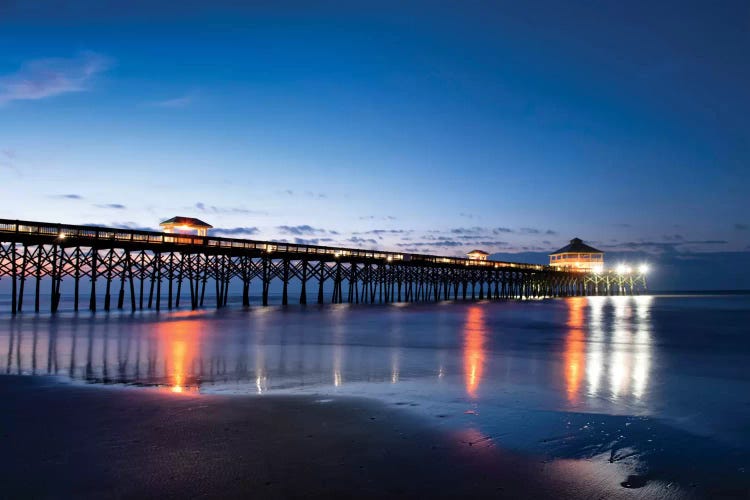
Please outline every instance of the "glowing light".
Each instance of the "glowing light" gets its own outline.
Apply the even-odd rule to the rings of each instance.
[[[638,270],[640,274],[645,274],[649,271],[649,267],[647,264],[643,264],[639,266]]]
[[[574,297],[567,301],[569,309],[569,319],[567,325],[569,329],[566,336],[564,358],[564,375],[566,383],[568,400],[573,403],[577,401],[579,394],[580,385],[584,375],[585,367],[585,355],[584,351],[585,339],[583,330],[584,320],[584,309],[586,305],[586,298],[582,297]]]
[[[623,264],[619,264],[616,270],[617,274],[624,275],[622,274],[626,274],[629,272],[629,268],[625,265]]]
[[[474,306],[469,308],[464,329],[464,366],[466,390],[470,397],[475,398],[481,381],[484,366],[485,354],[484,346],[486,334],[486,328],[484,320],[484,309],[479,306]]]
[[[67,236],[66,234],[61,232],[60,234],[59,232],[58,239],[62,240],[66,238]]]

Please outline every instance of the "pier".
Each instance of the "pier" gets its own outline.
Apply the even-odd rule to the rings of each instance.
[[[54,313],[59,309],[62,281],[73,281],[73,306],[76,311],[83,306],[92,311],[129,308],[133,311],[147,309],[199,308],[205,306],[207,297],[215,308],[227,307],[230,283],[241,283],[243,307],[249,307],[251,293],[258,293],[263,306],[269,305],[269,290],[272,283],[281,284],[281,306],[293,300],[306,305],[309,299],[318,303],[382,303],[454,300],[524,299],[587,295],[636,294],[645,289],[645,276],[636,272],[627,274],[612,272],[587,273],[544,265],[372,250],[333,247],[100,227],[0,219],[0,279],[11,279],[11,312],[15,314],[29,308],[26,302],[33,295],[33,311],[40,312],[42,286],[49,287],[49,310]],[[299,285],[299,299],[290,299],[290,284]]]

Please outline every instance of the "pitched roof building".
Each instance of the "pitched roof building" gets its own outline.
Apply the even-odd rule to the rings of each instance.
[[[489,253],[485,252],[484,251],[475,249],[476,250],[473,250],[467,254],[468,259],[473,260],[481,260],[485,261],[488,259]]]
[[[557,268],[585,272],[602,272],[604,265],[604,252],[594,248],[586,244],[579,238],[573,238],[569,244],[550,254],[550,265]]]
[[[214,227],[200,219],[180,216],[176,216],[159,223],[165,233],[174,233],[195,230],[198,236],[206,236],[208,230]]]

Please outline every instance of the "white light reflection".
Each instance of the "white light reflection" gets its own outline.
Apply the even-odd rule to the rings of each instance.
[[[396,383],[399,381],[400,365],[400,353],[399,349],[393,349],[391,353],[391,383]]]
[[[333,335],[332,339],[333,343],[333,383],[335,387],[340,387],[343,383],[342,369],[343,365],[345,336],[345,328],[342,322],[345,311],[343,308],[337,308],[331,311],[334,319],[335,317],[335,322],[333,326]]]
[[[621,393],[627,390],[629,382],[627,374],[631,371],[632,354],[629,351],[628,346],[631,340],[629,330],[632,311],[629,304],[631,297],[622,296],[620,297],[610,297],[614,307],[614,315],[613,328],[610,346],[610,356],[609,377],[611,397],[614,400],[618,399]]]
[[[589,397],[596,397],[598,392],[604,367],[604,337],[603,310],[607,301],[607,297],[588,297],[589,313],[590,337],[587,343],[586,376],[588,388],[587,392]]]
[[[639,296],[634,298],[636,310],[636,329],[633,348],[634,364],[632,376],[633,387],[632,394],[637,400],[641,399],[647,388],[651,363],[651,342],[650,319],[650,309],[652,300],[652,296]]]
[[[652,297],[648,296],[626,297],[611,297],[614,308],[614,318],[610,346],[609,369],[609,381],[612,401],[627,395],[631,396],[634,401],[640,401],[646,392],[648,387],[651,367],[652,348],[650,320],[650,310]]]

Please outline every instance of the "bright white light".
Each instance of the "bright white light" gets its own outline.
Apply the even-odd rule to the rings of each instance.
[[[58,239],[62,239],[61,240],[66,238],[66,234],[64,233],[59,233],[58,238]]]
[[[649,269],[648,265],[644,264],[643,264],[639,266],[638,270],[640,274],[646,274],[649,270]]]
[[[622,264],[617,267],[616,272],[619,274],[626,274],[628,271],[628,267],[623,264]]]

